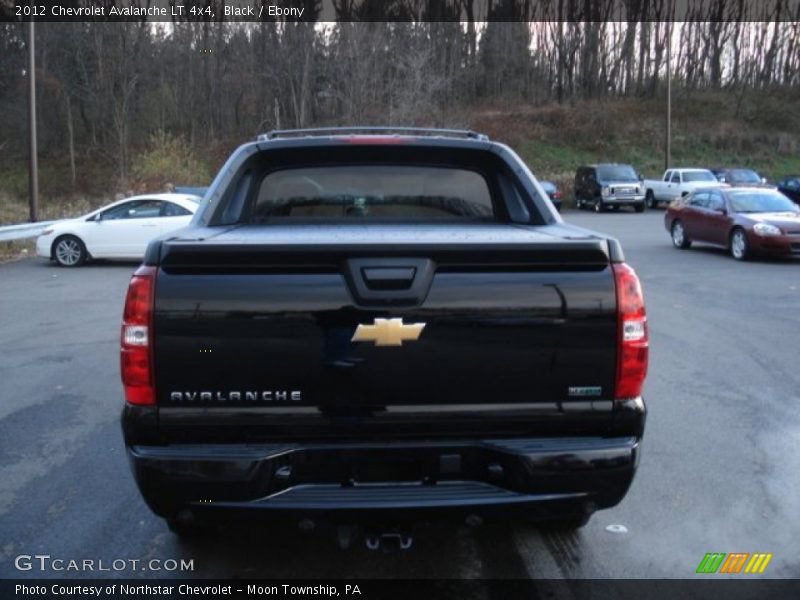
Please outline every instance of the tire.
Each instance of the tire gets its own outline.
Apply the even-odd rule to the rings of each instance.
[[[175,517],[168,517],[166,521],[167,526],[172,533],[182,540],[197,540],[210,537],[213,533],[213,529],[209,524],[202,521],[194,520],[186,520]]]
[[[640,202],[635,205],[635,212],[639,213],[643,213],[645,210],[645,204],[644,202]]]
[[[645,202],[648,208],[652,209],[656,209],[658,205],[652,190],[647,190],[646,195]]]
[[[671,229],[671,236],[673,244],[676,248],[683,249],[688,249],[691,245],[691,241],[686,234],[685,229],[681,221],[676,219],[672,224]]]
[[[750,251],[746,233],[743,229],[737,227],[731,232],[729,240],[729,249],[732,257],[737,260],[742,261],[748,260],[750,257]]]
[[[76,267],[82,265],[86,260],[88,255],[84,244],[78,237],[70,235],[65,235],[56,239],[53,244],[52,255],[58,265],[64,267]]]
[[[602,199],[597,199],[594,204],[593,208],[596,213],[600,213],[604,211],[605,207],[603,202]]]
[[[582,199],[576,193],[575,196],[575,206],[577,210],[583,210],[584,206]]]

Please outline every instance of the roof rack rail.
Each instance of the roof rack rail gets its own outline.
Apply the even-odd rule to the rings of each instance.
[[[267,141],[280,138],[325,136],[339,136],[356,134],[361,135],[410,135],[432,137],[461,137],[485,141],[489,139],[487,135],[468,130],[411,127],[373,126],[359,126],[355,127],[328,127],[304,129],[295,129],[273,130],[257,136],[257,141]]]

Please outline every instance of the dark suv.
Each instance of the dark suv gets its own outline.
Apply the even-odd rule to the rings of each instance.
[[[644,189],[639,175],[631,165],[605,163],[578,167],[575,177],[574,189],[576,204],[576,208],[581,209],[590,205],[597,213],[608,207],[616,208],[624,206],[631,206],[638,212],[643,212],[645,208],[645,200]]]

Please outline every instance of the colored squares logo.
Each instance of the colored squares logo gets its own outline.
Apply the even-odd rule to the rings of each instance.
[[[695,573],[704,574],[713,574],[717,573],[722,574],[760,574],[764,572],[767,566],[773,557],[773,553],[706,553],[697,568]]]

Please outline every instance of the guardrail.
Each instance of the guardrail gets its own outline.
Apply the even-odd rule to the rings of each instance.
[[[29,223],[6,226],[0,226],[0,242],[36,237],[48,226],[57,221],[43,221],[41,222]]]

